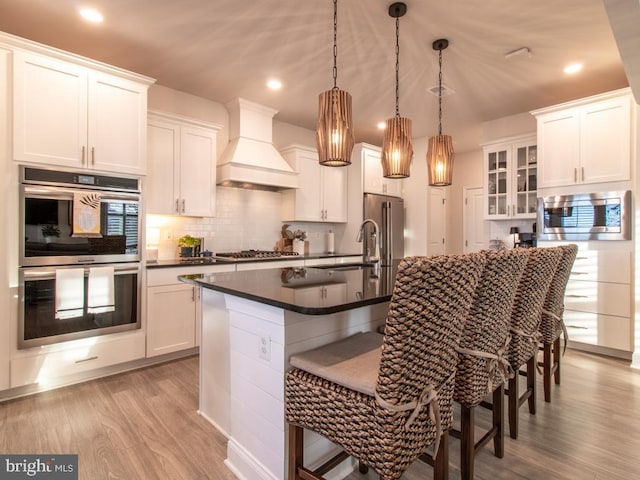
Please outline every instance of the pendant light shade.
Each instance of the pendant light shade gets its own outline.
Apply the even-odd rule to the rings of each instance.
[[[439,106],[439,134],[429,139],[427,156],[428,176],[428,181],[430,186],[449,186],[452,182],[454,154],[453,145],[451,136],[442,134],[442,51],[448,47],[448,39],[440,39],[433,42],[433,49],[439,51],[439,88],[438,92]]]
[[[386,120],[384,136],[382,158],[383,176],[387,178],[405,178],[410,176],[410,172],[411,160],[413,156],[412,137],[412,123],[411,119],[402,117],[394,117]]]
[[[319,163],[326,166],[348,166],[351,162],[351,155],[354,145],[354,138],[352,126],[352,102],[351,95],[347,92],[336,88],[320,93],[319,98],[319,111],[316,135]]]
[[[334,0],[334,20],[333,25],[334,29],[333,56],[333,75],[334,85],[332,89],[321,93],[319,97],[319,110],[316,134],[316,141],[320,164],[326,166],[346,166],[351,164],[351,155],[354,145],[354,138],[352,116],[352,103],[351,96],[348,92],[341,90],[337,87],[337,0]]]
[[[395,97],[396,103],[396,113],[395,117],[386,119],[382,153],[382,162],[383,176],[387,178],[405,178],[410,176],[410,169],[413,156],[412,135],[412,123],[411,119],[400,116],[399,111],[399,18],[403,16],[407,10],[407,5],[401,2],[396,2],[389,6],[389,15],[396,20],[396,63],[395,67],[396,93]]]
[[[452,184],[452,178],[454,153],[452,141],[452,137],[448,135],[438,135],[429,138],[427,158],[429,181],[429,185],[434,186],[447,186]]]

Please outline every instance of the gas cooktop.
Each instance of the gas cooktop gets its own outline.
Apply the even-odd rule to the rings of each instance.
[[[214,257],[218,260],[239,261],[243,261],[266,260],[275,258],[297,256],[298,252],[283,251],[253,250],[243,250],[241,251],[216,253]]]

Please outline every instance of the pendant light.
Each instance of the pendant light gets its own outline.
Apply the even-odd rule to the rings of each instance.
[[[434,50],[439,51],[439,81],[438,96],[439,118],[439,126],[438,135],[430,138],[428,145],[427,159],[429,186],[447,186],[451,185],[452,181],[454,154],[452,142],[452,137],[448,135],[442,135],[442,51],[447,48],[449,43],[447,39],[440,39],[433,42],[432,46]]]
[[[382,160],[383,176],[387,178],[404,178],[409,177],[411,164],[413,155],[412,138],[412,123],[411,119],[400,116],[399,111],[399,18],[403,16],[407,10],[406,4],[401,2],[396,2],[389,6],[389,15],[396,20],[396,36],[395,93],[396,111],[395,116],[386,120],[382,154]]]
[[[333,78],[334,84],[332,89],[322,92],[319,96],[319,110],[316,135],[316,140],[320,165],[335,167],[351,165],[351,155],[354,145],[354,138],[352,116],[352,101],[351,96],[348,92],[341,90],[337,87],[337,0],[333,0],[334,8],[333,26],[334,30],[333,43]]]

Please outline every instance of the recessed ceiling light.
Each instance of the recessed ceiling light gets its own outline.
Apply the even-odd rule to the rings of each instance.
[[[282,82],[276,79],[271,79],[267,81],[267,87],[272,90],[280,90],[282,87]]]
[[[382,121],[377,124],[377,128],[381,130],[384,130],[386,126],[386,122]]]
[[[99,11],[89,8],[82,8],[79,13],[86,20],[93,23],[102,23],[104,19],[102,15]]]
[[[574,74],[582,70],[583,66],[583,64],[579,63],[574,63],[566,66],[563,70],[565,74]]]

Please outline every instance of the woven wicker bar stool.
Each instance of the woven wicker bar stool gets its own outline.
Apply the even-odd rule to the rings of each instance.
[[[518,415],[519,407],[527,401],[530,414],[536,414],[536,398],[535,391],[538,347],[540,340],[539,328],[542,315],[542,310],[548,289],[563,252],[557,247],[550,248],[530,248],[528,261],[520,280],[512,309],[510,330],[512,338],[507,350],[507,356],[510,364],[515,374],[508,382],[508,411],[510,436],[516,440],[518,434]],[[519,396],[519,376],[525,376],[527,389]],[[526,365],[526,371],[519,370]]]
[[[567,283],[579,248],[574,243],[557,247],[562,251],[562,255],[544,302],[540,327],[540,332],[542,339],[543,361],[539,363],[543,370],[543,382],[544,398],[546,402],[551,402],[551,377],[553,376],[556,384],[560,383],[561,367],[561,356],[560,339],[563,333],[565,338],[565,349],[568,337],[562,316],[564,311],[564,297]]]
[[[356,458],[362,467],[372,467],[383,480],[396,480],[418,457],[428,462],[427,447],[433,444],[435,449],[434,479],[448,479],[448,431],[452,424],[454,379],[458,356],[457,352],[463,323],[471,304],[485,261],[485,254],[441,256],[404,258],[399,265],[384,334],[371,333],[359,334],[315,350],[294,355],[289,359],[293,367],[286,375],[286,419],[289,424],[289,480],[322,479],[324,474],[349,456]],[[313,430],[339,446],[344,451],[312,471],[304,465],[303,429]]]
[[[493,438],[495,456],[502,458],[504,454],[504,414],[504,384],[507,380],[510,367],[505,354],[511,338],[509,331],[512,306],[520,279],[526,265],[529,253],[527,249],[512,249],[499,252],[486,252],[487,262],[477,288],[472,306],[463,326],[455,383],[454,400],[460,404],[460,431],[451,430],[452,435],[461,438],[460,455],[461,480],[472,480],[474,475],[474,458],[476,453]],[[474,422],[475,408],[480,405],[492,408],[493,427],[476,443]],[[484,398],[491,393],[494,401],[490,404],[483,402]]]

